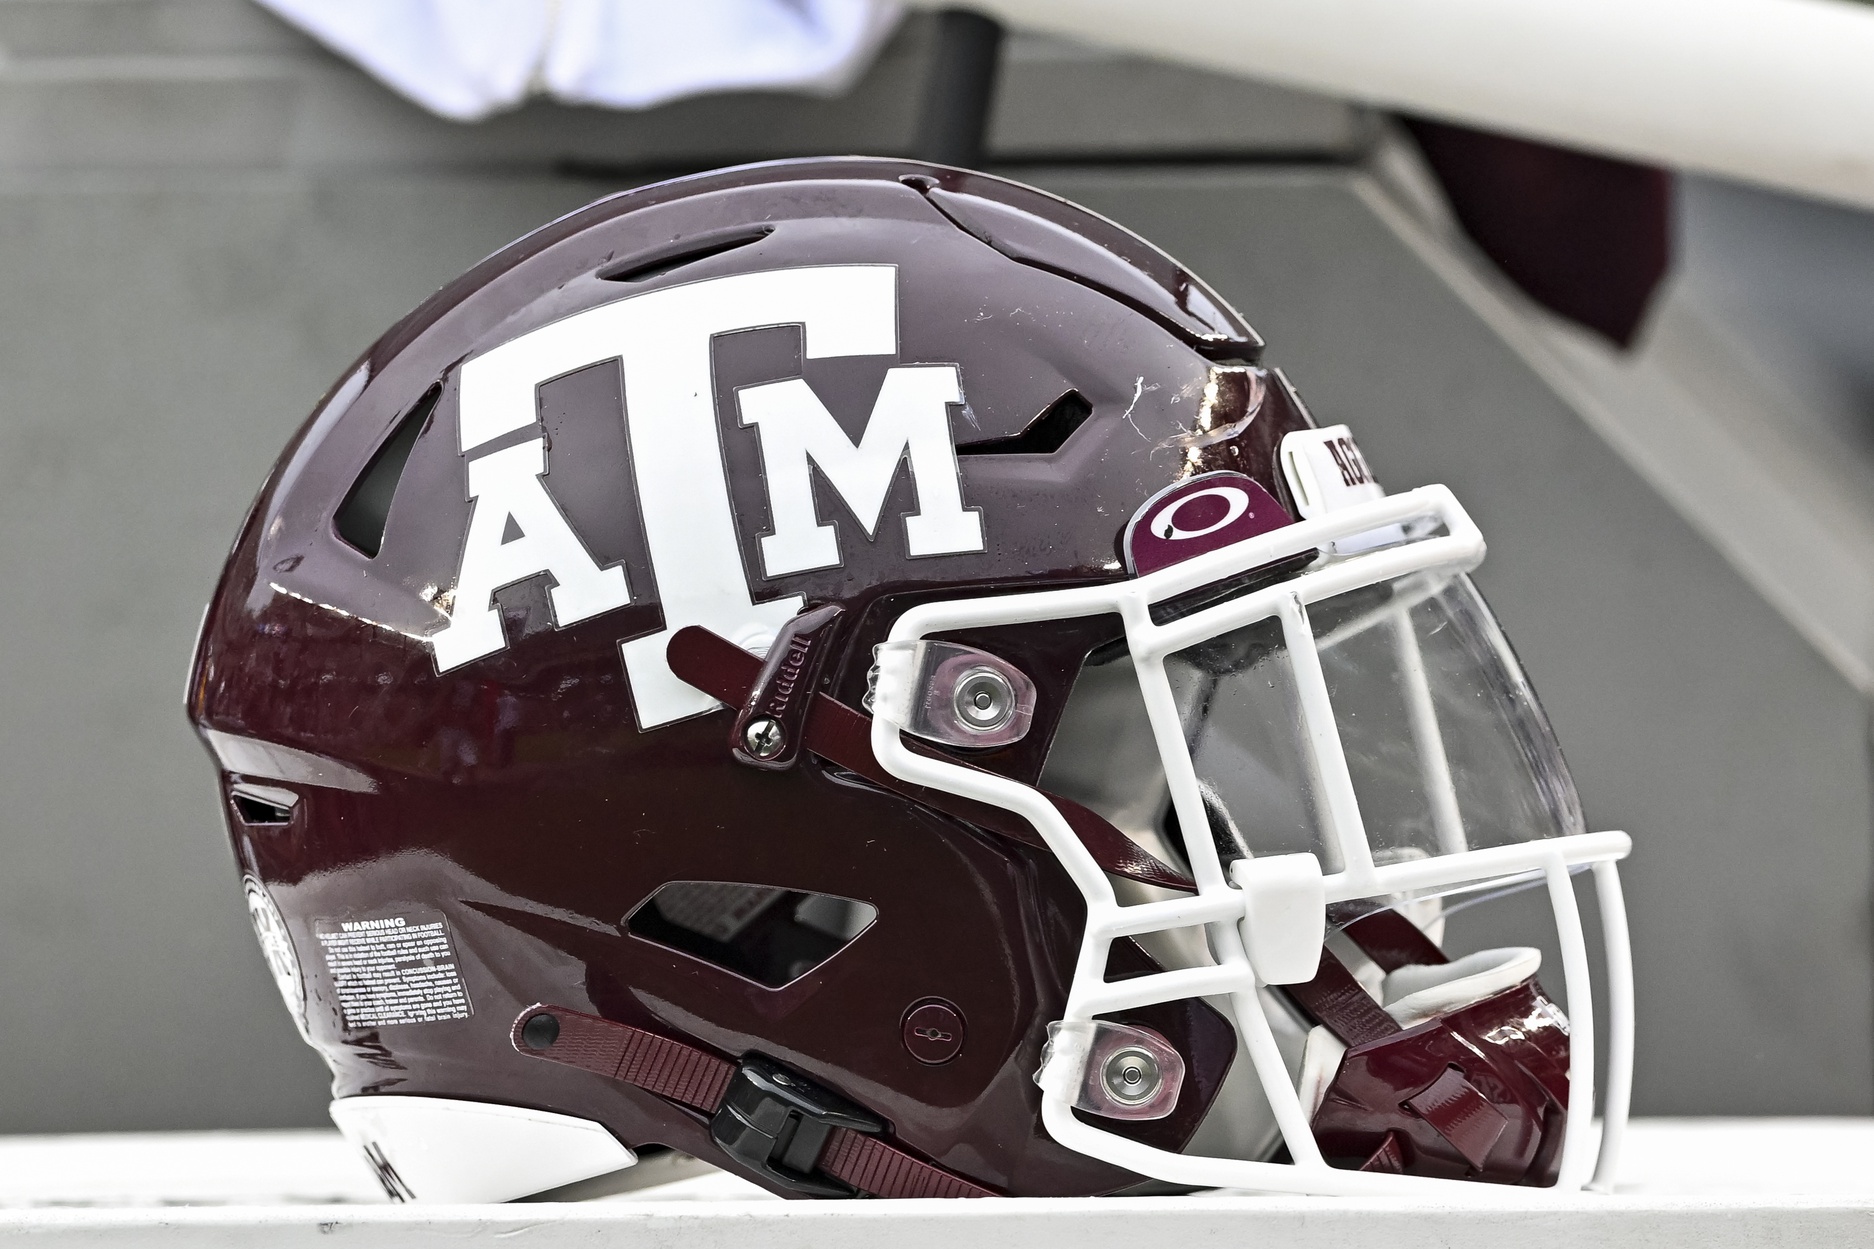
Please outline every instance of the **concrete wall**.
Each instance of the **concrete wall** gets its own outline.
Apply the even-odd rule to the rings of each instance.
[[[923,28],[911,25],[847,101],[722,98],[631,117],[541,105],[472,131],[424,117],[257,12],[227,0],[15,0],[0,14],[0,416],[0,691],[0,1001],[0,1132],[312,1124],[323,1120],[324,1071],[294,1035],[253,947],[216,814],[210,769],[181,717],[181,680],[197,618],[244,508],[287,435],[346,363],[398,315],[486,252],[617,184],[554,174],[572,164],[624,168],[806,150],[889,150],[910,134]],[[1030,176],[1137,227],[1207,274],[1259,327],[1324,421],[1350,419],[1388,482],[1448,481],[1469,502],[1493,543],[1483,580],[1545,695],[1597,826],[1629,827],[1639,843],[1630,878],[1643,999],[1639,1108],[1659,1112],[1867,1112],[1874,1104],[1867,921],[1870,816],[1861,701],[1510,347],[1503,332],[1400,234],[1347,161],[1365,150],[1369,121],[1344,105],[1045,43],[1015,40],[994,126],[1004,156],[1085,158],[1196,153],[1258,162],[1193,169],[1034,167]]]

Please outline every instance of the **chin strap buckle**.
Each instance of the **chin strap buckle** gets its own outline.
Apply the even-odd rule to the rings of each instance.
[[[747,1167],[792,1192],[821,1197],[856,1196],[854,1187],[815,1170],[835,1128],[870,1136],[885,1132],[884,1122],[772,1060],[749,1054],[736,1068],[709,1128],[715,1143]]]
[[[523,1055],[574,1067],[631,1085],[709,1115],[712,1143],[772,1184],[804,1195],[900,1198],[970,1198],[994,1196],[995,1192],[887,1142],[885,1122],[772,1060],[749,1054],[738,1064],[673,1038],[560,1006],[537,1004],[519,1013],[511,1028],[511,1044]]]

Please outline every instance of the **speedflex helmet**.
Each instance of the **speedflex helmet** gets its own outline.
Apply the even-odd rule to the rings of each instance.
[[[655,1148],[690,1154],[789,1196],[1090,1195],[1165,1185],[1340,1193],[1583,1186],[1596,1166],[1588,959],[1570,873],[1592,865],[1610,966],[1603,1172],[1625,1121],[1632,1007],[1615,833],[1589,833],[1543,712],[1467,573],[1485,554],[1477,527],[1441,485],[1386,495],[1344,426],[1318,429],[1251,329],[1207,287],[1140,239],[1083,209],[1003,179],[901,161],[858,159],[767,164],[673,181],[600,200],[495,254],[395,326],[330,393],[286,453],[247,520],[205,621],[188,708],[219,767],[232,842],[261,944],[297,1024],[334,1071],[333,1115],[397,1197],[498,1200],[621,1171]],[[1466,948],[1464,908],[1519,891],[1551,914],[1525,945]],[[1543,968],[1534,942],[1553,932],[1562,966]],[[1566,1018],[1537,972],[1566,988]]]

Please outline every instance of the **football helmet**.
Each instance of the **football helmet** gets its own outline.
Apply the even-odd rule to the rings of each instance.
[[[1442,485],[1386,494],[1345,426],[1319,427],[1245,321],[1201,281],[1127,230],[1059,199],[996,177],[903,161],[854,159],[770,163],[669,181],[600,200],[497,252],[390,329],[336,385],[287,449],[244,525],[201,629],[187,708],[218,766],[233,847],[263,952],[299,1029],[333,1070],[333,1116],[397,1197],[498,1201],[624,1172],[654,1150],[691,1155],[789,1196],[1046,1196],[1215,1187],[1318,1193],[1501,1191],[1494,1184],[1581,1188],[1596,1169],[1594,1036],[1587,947],[1571,874],[1592,870],[1608,971],[1602,1177],[1626,1116],[1632,997],[1618,877],[1626,835],[1586,832],[1569,773],[1520,665],[1466,574],[1485,554],[1477,526]],[[1537,943],[1464,949],[1460,911],[1539,899],[1563,965],[1541,969]],[[1566,1017],[1537,972],[1561,971]]]

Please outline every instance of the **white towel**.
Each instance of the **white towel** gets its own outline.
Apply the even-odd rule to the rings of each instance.
[[[896,0],[257,0],[433,113],[468,122],[517,105],[532,93],[548,93],[566,102],[643,109],[687,95],[718,91],[764,89],[836,95],[860,75],[901,16]]]

